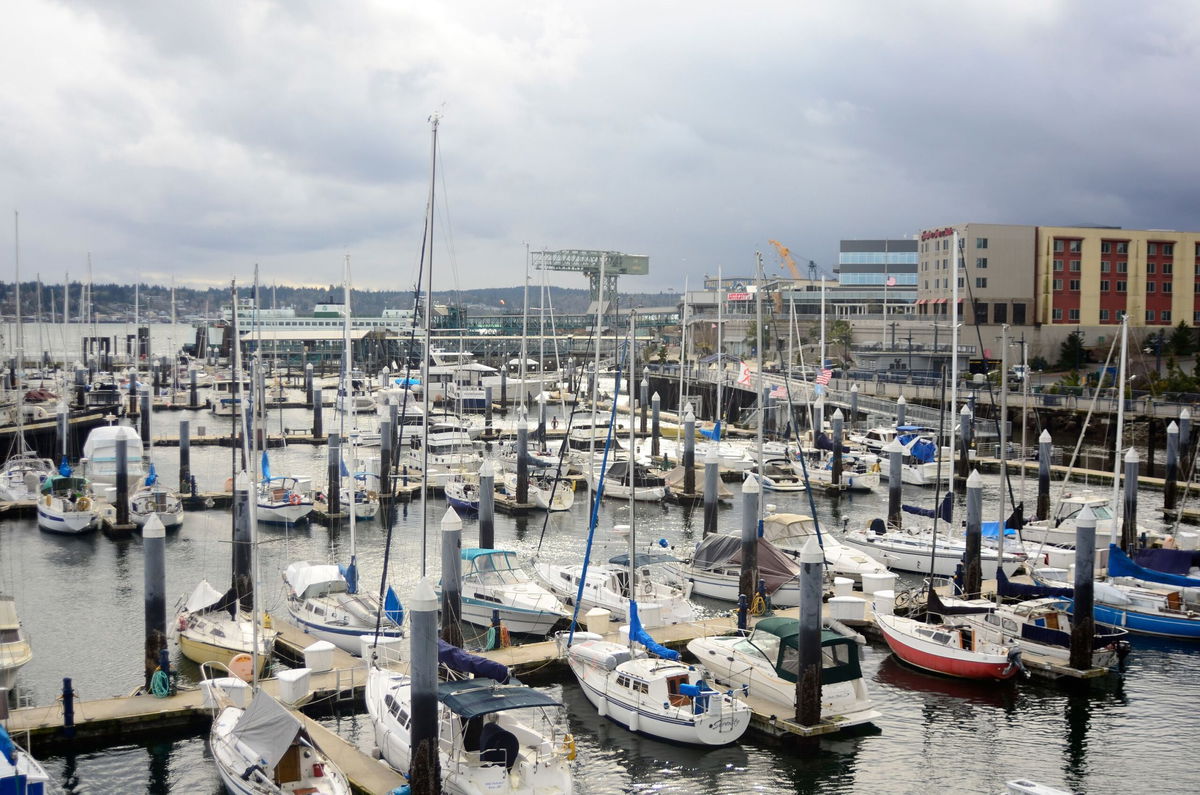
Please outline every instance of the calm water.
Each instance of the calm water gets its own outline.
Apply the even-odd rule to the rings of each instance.
[[[867,647],[862,666],[882,715],[876,729],[855,737],[822,740],[818,751],[803,755],[748,740],[734,747],[703,752],[657,743],[600,720],[571,680],[550,687],[562,695],[579,748],[576,779],[581,792],[999,792],[1005,779],[1020,776],[1088,792],[1195,792],[1200,780],[1185,754],[1200,729],[1200,712],[1187,706],[1200,692],[1200,658],[1195,647],[1137,639],[1127,676],[1076,694],[1037,682],[998,687],[934,678],[900,667],[882,647]],[[39,532],[32,520],[0,521],[0,576],[4,587],[15,592],[23,619],[32,636],[36,656],[18,678],[22,695],[36,704],[52,703],[67,675],[84,700],[127,693],[142,682],[142,557],[139,539],[119,543],[99,535],[66,539]],[[48,767],[66,790],[77,793],[222,791],[201,736],[47,760]],[[229,514],[214,511],[194,513],[167,540],[168,594],[181,596],[203,576],[222,588],[230,577]],[[264,528],[261,532],[261,595],[276,617],[285,616],[280,571],[292,559],[346,558],[349,534],[313,525],[287,532]],[[586,533],[585,496],[571,513],[550,518],[543,535],[543,517],[496,517],[498,544],[558,561],[575,559]],[[421,517],[417,504],[399,510],[394,532],[392,581],[404,599],[422,568]],[[639,506],[639,537],[686,543],[699,536],[701,515],[672,506]],[[864,523],[885,510],[886,494],[843,501],[836,511],[825,497],[817,497],[818,514],[826,527]],[[311,474],[322,482],[326,450],[300,445],[272,452],[272,471]],[[385,531],[376,522],[359,524],[358,545],[364,584],[379,583]],[[203,489],[219,489],[230,470],[227,448],[193,448],[194,466]],[[372,732],[366,715],[347,714],[326,722],[346,737],[369,749]],[[438,530],[445,503],[430,500],[427,568],[436,575],[439,565]],[[176,449],[155,448],[155,463],[165,481],[177,478]],[[628,521],[628,507],[605,500],[600,527]],[[808,511],[806,496],[766,496],[780,510]],[[721,528],[736,534],[741,525],[739,506],[721,510]],[[181,414],[156,413],[155,428],[172,437]],[[476,541],[477,523],[467,520],[462,538],[466,546]],[[298,411],[283,417],[285,425],[307,425],[307,413]],[[1142,492],[1149,520],[1160,496]],[[984,491],[987,501],[996,498],[995,481]],[[183,662],[183,676],[195,676],[194,668]],[[197,413],[193,424],[216,423]],[[917,493],[927,503],[932,492]]]

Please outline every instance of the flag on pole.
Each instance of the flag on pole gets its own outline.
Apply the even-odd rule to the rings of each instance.
[[[749,385],[751,381],[751,371],[748,364],[743,360],[740,365],[740,374],[736,382],[743,385]]]
[[[896,285],[896,279],[893,275],[886,280],[886,286],[891,287]]]
[[[777,385],[772,388],[769,394],[769,397],[777,399],[787,399],[787,388],[783,385]]]
[[[815,384],[827,385],[831,379],[832,373],[832,369],[823,369],[815,379]]]

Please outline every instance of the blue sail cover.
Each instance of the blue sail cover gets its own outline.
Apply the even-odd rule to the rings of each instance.
[[[17,764],[16,747],[4,727],[0,725],[0,753],[10,764],[15,766]]]
[[[487,677],[503,684],[509,684],[509,671],[506,666],[483,657],[471,654],[438,638],[438,663],[458,673]]]
[[[149,466],[148,473],[144,481],[144,485],[149,486],[153,486],[157,481],[157,475],[154,464],[152,461]]]
[[[1148,548],[1137,551],[1134,559],[1139,565],[1156,571],[1188,576],[1193,567],[1200,566],[1200,551],[1162,548]]]
[[[997,593],[1003,597],[1010,597],[1024,600],[1029,599],[1047,597],[1062,597],[1073,599],[1074,595],[1073,588],[1061,588],[1039,585],[1028,585],[1020,583],[1015,583],[1009,580],[1000,565],[997,569]]]
[[[59,468],[59,474],[64,477],[69,477],[72,473],[72,469],[69,464],[65,454],[62,458]]]
[[[701,429],[700,433],[705,437],[711,440],[720,441],[721,437],[721,421],[717,420],[712,429]]]
[[[1110,543],[1109,547],[1108,570],[1110,576],[1115,577],[1125,576],[1145,581],[1180,587],[1200,587],[1200,578],[1195,578],[1149,569],[1139,565],[1132,560],[1116,545]]]
[[[630,638],[643,645],[652,653],[661,658],[669,660],[676,661],[680,659],[680,653],[656,642],[642,626],[638,613],[636,601],[630,600]]]
[[[902,510],[909,513],[927,518],[939,518],[946,522],[951,522],[953,514],[953,492],[947,492],[940,506],[936,509],[928,509],[917,506],[902,505]]]
[[[265,481],[271,480],[269,461],[267,453],[264,449],[261,455],[261,468],[262,476]]]
[[[386,592],[384,603],[384,614],[398,625],[402,625],[404,620],[404,611],[401,602],[391,586],[389,585]]]

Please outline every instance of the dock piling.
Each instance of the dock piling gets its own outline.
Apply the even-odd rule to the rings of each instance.
[[[314,388],[313,393],[313,404],[312,437],[317,440],[323,436],[323,411],[322,390],[319,388]]]
[[[490,459],[485,459],[479,470],[480,487],[479,530],[479,548],[484,549],[494,549],[494,500],[495,492],[493,464]]]
[[[61,460],[69,460],[70,450],[69,438],[70,434],[69,412],[67,404],[65,400],[59,402],[56,415],[57,425],[57,431]]]
[[[179,491],[183,494],[191,493],[190,437],[190,420],[183,419],[179,424]]]
[[[1048,430],[1044,429],[1039,436],[1038,473],[1038,486],[1036,510],[1036,520],[1043,521],[1049,518],[1052,445],[1052,438]]]
[[[441,579],[442,589],[441,612],[441,638],[449,644],[461,648],[463,644],[463,636],[461,622],[461,538],[463,522],[453,507],[448,507],[441,521],[442,534],[441,541]]]
[[[819,725],[821,718],[821,683],[820,678],[822,667],[821,636],[823,560],[824,554],[815,537],[810,537],[801,552],[799,560],[801,569],[800,580],[799,635],[798,639],[799,665],[795,694],[796,698],[795,719],[802,726],[810,727]],[[807,746],[813,741],[801,739]]]
[[[907,401],[904,395],[900,395],[896,402],[896,426],[902,426],[906,424],[906,415]]]
[[[120,436],[115,442],[116,468],[116,526],[124,529],[129,523],[129,509],[128,444],[128,440]]]
[[[379,462],[379,486],[380,494],[383,499],[391,500],[395,493],[391,480],[391,467],[393,455],[394,427],[390,419],[383,419],[380,423],[380,432],[381,446]]]
[[[715,447],[710,445],[705,459],[704,514],[702,538],[717,532],[718,495],[719,481],[719,459]]]
[[[517,460],[516,465],[516,502],[520,505],[528,504],[528,420],[525,408],[521,406],[517,414],[516,447]]]
[[[844,419],[840,409],[836,409],[832,416],[833,452],[832,461],[831,482],[835,489],[840,488],[842,481],[843,466],[842,443],[844,424]]]
[[[649,389],[649,367],[643,369],[643,377],[640,383],[639,397],[640,417],[640,432],[644,437],[647,433],[648,419]]]
[[[973,416],[969,406],[964,404],[959,414],[959,452],[957,470],[957,476],[965,480],[970,474],[971,469],[970,458],[970,451],[973,434]]]
[[[858,411],[858,406],[859,388],[856,382],[850,389],[848,425],[848,430],[853,430],[856,426]]]
[[[687,403],[683,419],[683,444],[682,465],[684,469],[684,492],[687,496],[696,494],[695,471],[695,417],[691,404]]]
[[[902,459],[906,449],[898,440],[894,439],[883,446],[882,451],[887,453],[889,457],[888,490],[888,525],[898,529],[902,527],[901,504],[902,470]]]
[[[657,391],[651,396],[651,412],[652,416],[651,427],[651,458],[657,458],[660,454],[660,421],[661,399]]]
[[[411,760],[410,781],[414,792],[439,793],[441,780],[438,755],[438,717],[439,709],[437,696],[438,676],[437,636],[438,600],[430,578],[424,577],[418,582],[411,604],[412,611],[410,668],[411,688],[410,748],[414,749]]]
[[[982,587],[982,565],[981,561],[982,543],[982,478],[977,470],[973,470],[966,482],[967,503],[966,508],[965,561],[963,575],[963,598],[971,599],[978,598]],[[1003,544],[1003,533],[999,542]]]
[[[144,555],[144,571],[145,687],[149,688],[155,670],[158,666],[161,653],[167,646],[167,637],[165,581],[165,529],[157,514],[151,514],[142,531]]]
[[[1132,556],[1136,542],[1137,528],[1137,500],[1139,457],[1135,449],[1131,445],[1124,459],[1124,498],[1120,545],[1123,551]]]
[[[1176,506],[1178,469],[1179,437],[1179,428],[1176,422],[1172,421],[1167,428],[1167,441],[1166,468],[1164,484],[1164,508],[1173,510]]]
[[[329,433],[328,440],[327,478],[326,500],[328,512],[331,518],[339,514],[341,510],[340,500],[341,464],[341,439],[338,433]]]
[[[195,368],[189,369],[189,408],[194,409],[199,408],[198,393],[198,372]]]
[[[1076,519],[1074,594],[1069,665],[1082,671],[1092,667],[1092,649],[1095,626],[1094,611],[1094,579],[1096,518],[1090,506],[1085,506]]]
[[[741,568],[739,582],[739,594],[745,595],[748,599],[753,596],[758,578],[757,555],[758,522],[760,493],[760,486],[757,476],[748,475],[743,483],[742,492],[743,506],[741,536]]]

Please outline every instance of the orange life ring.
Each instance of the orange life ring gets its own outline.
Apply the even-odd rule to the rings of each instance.
[[[301,496],[299,494],[292,492],[289,498],[290,505],[297,505],[301,504],[302,500]]]

